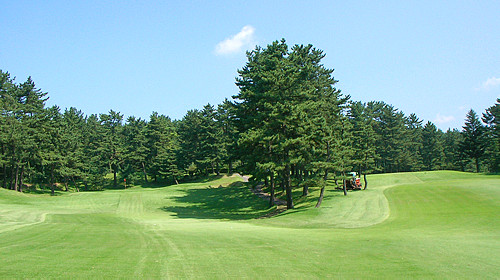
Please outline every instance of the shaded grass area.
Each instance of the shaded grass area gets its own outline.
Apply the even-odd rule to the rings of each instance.
[[[497,217],[500,209],[500,177],[450,172],[423,172],[419,173],[385,174],[369,176],[371,186],[367,191],[351,192],[346,197],[329,187],[321,209],[310,208],[315,202],[317,190],[312,190],[310,197],[296,200],[297,209],[268,219],[256,220],[252,218],[268,211],[266,202],[251,195],[247,187],[236,178],[225,177],[210,181],[156,188],[137,187],[125,190],[109,190],[102,192],[65,194],[58,196],[21,194],[0,189],[0,278],[86,278],[138,278],[269,279],[273,278],[318,279],[338,278],[355,279],[458,279],[495,279],[500,265],[500,222]],[[377,209],[388,209],[387,217],[381,217]],[[384,198],[387,205],[379,205],[374,202]]]
[[[173,198],[175,205],[160,208],[165,211],[174,213],[179,218],[212,219],[224,219],[237,220],[257,218],[268,212],[268,203],[263,200],[261,201],[255,199],[255,196],[248,191],[248,187],[241,182],[236,182],[226,186],[219,185],[215,187],[201,188],[190,188],[182,190],[183,195]]]

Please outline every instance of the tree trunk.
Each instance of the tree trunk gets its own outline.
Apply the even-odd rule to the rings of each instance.
[[[145,163],[144,162],[140,163],[142,164],[142,170],[144,175],[144,179],[146,183],[148,183],[147,174],[145,167]]]
[[[275,185],[274,174],[271,174],[270,177],[270,207],[274,206],[275,198]]]
[[[217,176],[220,176],[220,172],[219,163],[217,160],[216,165],[216,172]]]
[[[68,177],[65,177],[65,191],[68,192],[69,191],[68,184]]]
[[[3,188],[7,188],[7,178],[8,180],[7,173],[7,167],[5,163],[3,165],[3,182],[2,184]]]
[[[23,180],[25,167],[26,166],[22,165],[21,170],[19,177],[19,192],[22,192]]]
[[[319,208],[322,202],[324,195],[325,186],[322,186],[321,190],[320,191],[320,195],[317,203],[315,207],[315,208]]]
[[[11,174],[10,173],[9,184],[9,189],[12,190],[14,189],[14,185],[15,169],[13,165],[12,164],[10,172]]]
[[[52,166],[51,165],[50,181],[51,195],[53,196],[55,194],[54,177],[54,167]]]
[[[16,164],[16,169],[14,177],[14,188],[12,188],[16,191],[18,191],[19,187],[19,163]]]
[[[228,175],[231,175],[232,173],[232,161],[229,161],[228,166]]]
[[[476,157],[475,159],[476,173],[479,173],[480,169],[479,160],[480,159]]]
[[[79,189],[77,185],[74,177],[72,176],[71,175],[71,179],[74,185],[77,192],[79,192]]]
[[[367,188],[368,183],[366,177],[366,173],[363,174],[364,182],[364,186],[363,190],[366,190]]]
[[[303,197],[308,196],[309,192],[308,187],[309,187],[308,184],[304,184],[303,187],[302,195]]]
[[[116,165],[113,165],[113,169],[114,183],[114,188],[117,188],[118,183],[117,182],[117,170]]]
[[[287,209],[292,209],[294,208],[292,195],[291,176],[291,168],[289,164],[287,164],[285,168],[285,177],[286,175],[285,184],[286,191],[287,205]]]
[[[347,195],[346,184],[345,174],[344,172],[342,173],[344,178],[343,181],[343,191],[345,196]]]
[[[321,189],[320,191],[320,195],[317,203],[315,207],[315,208],[319,208],[322,202],[324,196],[324,192],[328,176],[328,169],[326,169],[325,172],[323,179],[324,180],[324,184]]]

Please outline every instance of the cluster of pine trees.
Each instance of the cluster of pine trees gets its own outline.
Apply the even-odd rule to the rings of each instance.
[[[259,47],[247,54],[248,61],[239,73],[237,80],[240,92],[235,98],[234,110],[239,142],[240,158],[246,167],[246,173],[252,174],[254,179],[264,182],[270,191],[272,204],[276,184],[286,191],[287,208],[293,208],[292,187],[302,187],[302,195],[307,195],[310,186],[322,187],[317,207],[321,204],[325,184],[329,174],[345,180],[347,172],[356,170],[359,174],[446,169],[471,170],[471,158],[475,163],[475,170],[479,173],[481,161],[487,163],[490,171],[498,172],[499,145],[498,124],[499,119],[498,104],[488,109],[483,118],[486,126],[481,123],[473,110],[469,112],[463,132],[456,130],[441,131],[431,122],[424,123],[415,114],[407,115],[385,102],[354,102],[335,88],[336,80],[332,77],[333,69],[326,69],[321,63],[324,53],[310,46],[296,45],[289,50],[286,41],[277,41],[263,49]],[[365,175],[365,189],[367,183]],[[346,190],[344,181],[344,195]]]
[[[227,108],[229,102],[219,105],[217,109],[210,105],[205,106],[202,110],[190,110],[181,121],[172,121],[169,117],[153,112],[148,121],[133,117],[123,120],[123,114],[111,110],[106,114],[93,115],[87,116],[77,108],[69,108],[63,112],[56,106],[45,108],[46,94],[36,87],[30,77],[25,83],[17,84],[10,77],[9,73],[0,71],[1,118],[0,129],[1,134],[0,143],[1,147],[0,164],[2,187],[22,191],[22,187],[28,183],[42,183],[54,189],[56,183],[63,185],[67,191],[69,184],[78,189],[91,190],[101,190],[106,184],[106,175],[112,174],[114,187],[122,186],[121,181],[126,180],[130,183],[140,180],[145,182],[158,180],[176,182],[187,174],[194,176],[198,174],[219,173],[223,165],[229,161],[228,147],[235,141],[231,138],[235,135],[228,123]]]
[[[273,197],[277,185],[286,193],[288,208],[293,208],[292,189],[301,187],[303,195],[307,195],[310,187],[321,187],[320,204],[327,178],[344,178],[347,172],[355,171],[359,174],[446,169],[468,171],[483,171],[498,172],[500,155],[499,129],[500,99],[482,115],[482,122],[474,111],[469,111],[463,131],[451,130],[442,133],[431,121],[424,124],[415,114],[407,115],[391,105],[381,102],[355,102],[335,88],[336,80],[332,77],[333,69],[326,69],[321,63],[325,54],[309,45],[295,45],[290,49],[284,40],[274,42],[265,48],[258,47],[247,54],[248,61],[238,73],[236,83],[240,90],[232,102],[227,100],[218,106],[206,105],[200,110],[191,110],[180,120],[171,120],[168,116],[152,113],[149,120],[131,117],[124,120],[123,115],[112,110],[105,114],[87,116],[75,107],[61,111],[57,106],[46,107],[47,94],[38,89],[29,77],[26,82],[16,84],[7,72],[0,71],[0,177],[2,187],[22,191],[23,187],[33,184],[49,186],[53,191],[57,184],[66,189],[99,190],[107,184],[106,176],[112,176],[112,185],[117,188],[125,178],[128,183],[162,180],[173,183],[200,175],[238,171],[252,175],[253,180],[264,182]]]

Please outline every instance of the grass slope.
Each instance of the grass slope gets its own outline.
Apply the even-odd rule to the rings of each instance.
[[[56,196],[22,194],[0,189],[0,278],[210,278],[214,279],[245,278],[378,278],[495,279],[500,265],[500,222],[497,216],[500,209],[500,177],[441,171],[429,172],[374,175],[369,177],[369,190],[352,192],[346,197],[330,188],[320,209],[311,208],[319,192],[314,189],[310,198],[298,199],[296,209],[268,219],[254,219],[269,212],[266,202],[257,198],[236,178],[225,177],[212,181],[159,188],[137,188],[90,193],[75,193]]]

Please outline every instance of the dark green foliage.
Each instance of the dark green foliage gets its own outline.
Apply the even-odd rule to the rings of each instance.
[[[124,124],[123,114],[110,110],[108,114],[86,116],[74,107],[61,112],[57,105],[46,109],[47,94],[37,88],[31,78],[17,85],[7,72],[0,71],[0,178],[2,187],[20,191],[33,185],[52,190],[99,190],[110,185],[108,174],[113,174],[113,188],[124,188],[123,179],[127,180],[128,186],[153,181],[176,183],[184,178],[189,179],[233,170],[252,176],[253,184],[263,183],[265,189],[272,195],[271,206],[275,196],[287,197],[288,208],[294,208],[292,192],[294,188],[302,188],[302,196],[307,196],[311,189],[320,188],[323,195],[327,178],[344,178],[347,172],[356,171],[360,176],[370,173],[449,169],[480,172],[483,165],[489,172],[499,172],[500,156],[500,99],[482,115],[483,125],[474,111],[468,113],[463,131],[449,130],[444,133],[431,122],[424,124],[414,113],[408,116],[393,106],[380,101],[373,101],[366,103],[350,101],[350,96],[344,96],[335,86],[337,82],[333,77],[333,69],[328,69],[320,63],[326,54],[310,45],[296,45],[291,48],[282,40],[247,53],[247,62],[238,73],[236,84],[240,90],[233,102],[226,100],[218,106],[207,105],[200,109],[189,110],[182,120],[173,121],[167,116],[154,112],[148,121],[129,116]]]
[[[235,105],[236,122],[239,133],[239,147],[242,161],[245,165],[247,172],[253,175],[256,180],[263,179],[272,185],[271,181],[277,180],[285,189],[287,200],[287,208],[293,208],[292,188],[311,175],[325,174],[336,167],[339,171],[349,164],[349,156],[338,156],[349,149],[335,149],[342,145],[335,136],[347,133],[348,129],[342,129],[343,125],[348,123],[342,121],[342,106],[348,99],[340,99],[340,93],[333,86],[336,82],[331,75],[333,70],[326,68],[320,63],[325,54],[309,45],[296,45],[290,51],[284,40],[274,42],[263,49],[259,47],[247,54],[248,63],[239,71],[236,83],[240,90],[239,94],[233,97],[238,101]],[[308,195],[305,188],[302,195]]]
[[[122,176],[130,181],[134,179],[138,179],[143,178],[146,183],[148,182],[146,167],[148,163],[148,158],[150,155],[150,147],[148,146],[147,135],[147,122],[132,116],[128,118],[123,130],[123,136],[126,148],[124,155],[124,166]]]
[[[150,120],[146,127],[146,133],[147,145],[143,150],[150,152],[147,158],[148,164],[146,169],[156,182],[158,178],[169,179],[173,182],[177,182],[177,178],[181,175],[177,163],[178,140],[177,133],[174,124],[169,117],[154,112],[150,117]]]
[[[469,158],[474,160],[476,172],[480,172],[480,160],[484,157],[486,149],[486,129],[480,121],[476,113],[471,109],[467,114],[465,123],[462,134],[463,135],[462,140],[459,145],[462,152]]]
[[[500,98],[497,98],[496,102],[493,106],[489,107],[483,115],[482,119],[486,126],[486,141],[487,145],[485,155],[487,159],[487,163],[489,171],[497,173],[500,172]]]
[[[100,114],[100,118],[103,130],[103,144],[100,151],[105,160],[103,163],[108,165],[109,169],[113,174],[113,185],[115,188],[118,186],[118,182],[117,175],[123,162],[124,156],[124,147],[121,135],[122,133],[122,125],[123,115],[117,112],[110,110],[109,114]]]
[[[464,153],[459,149],[459,144],[462,140],[462,136],[461,132],[456,129],[449,129],[445,133],[441,135],[443,146],[443,169],[465,171],[465,167],[467,164]]]
[[[441,168],[441,161],[443,157],[443,150],[441,142],[440,132],[432,122],[427,122],[424,127],[422,131],[422,144],[421,153],[425,170],[435,170]]]
[[[411,115],[405,118],[405,141],[403,141],[403,157],[406,157],[406,166],[402,168],[406,171],[420,171],[423,167],[423,160],[421,152],[422,148],[425,144],[423,143],[424,139],[423,133],[422,122],[415,114],[409,114]],[[429,125],[433,125],[432,123],[428,122]]]

